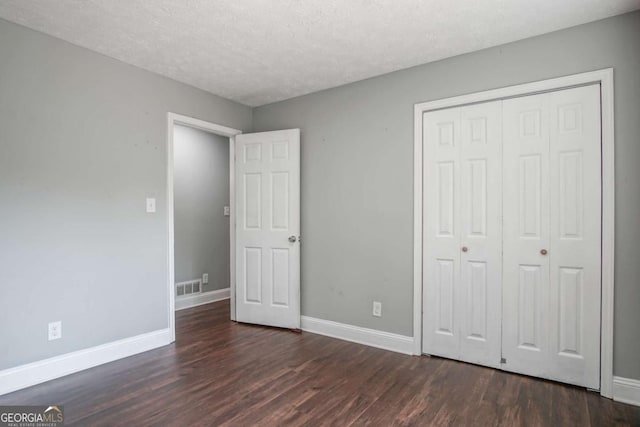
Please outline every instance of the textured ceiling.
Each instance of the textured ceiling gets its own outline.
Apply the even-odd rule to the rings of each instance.
[[[537,35],[623,13],[640,8],[640,0],[290,0],[0,0],[0,17],[57,37],[112,57],[250,106],[258,106],[428,62]]]

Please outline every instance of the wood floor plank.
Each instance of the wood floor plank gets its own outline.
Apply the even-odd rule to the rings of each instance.
[[[176,343],[0,397],[0,404],[65,404],[66,425],[95,426],[375,426],[518,426],[590,426],[640,426],[640,408],[614,402],[579,388],[435,357],[412,357],[308,333],[297,334],[289,331],[230,322],[228,302],[220,302],[178,312],[176,318]]]

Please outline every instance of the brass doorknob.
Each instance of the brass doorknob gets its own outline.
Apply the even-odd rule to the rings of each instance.
[[[468,251],[468,247],[464,246],[460,249],[464,252],[467,252]]]
[[[547,255],[548,251],[545,249],[541,249],[540,251],[541,255]]]

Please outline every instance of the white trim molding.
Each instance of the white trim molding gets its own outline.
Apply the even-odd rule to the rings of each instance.
[[[422,239],[423,179],[423,150],[422,146],[423,116],[425,112],[447,108],[541,93],[591,84],[599,84],[601,92],[602,148],[602,284],[601,331],[601,355],[600,359],[601,379],[600,395],[613,398],[613,336],[614,314],[615,199],[614,134],[614,73],[612,68],[600,70],[518,85],[416,104],[414,108],[414,260],[413,352],[416,356],[422,354],[422,255],[423,243]]]
[[[638,380],[615,376],[613,378],[613,400],[615,401],[633,405],[640,406],[640,381]]]
[[[412,337],[381,331],[361,327],[305,316],[301,316],[301,330],[334,338],[378,348],[391,351],[410,355],[413,354],[413,339]]]
[[[168,310],[168,322],[171,333],[171,342],[175,341],[175,315],[176,307],[174,282],[175,278],[174,235],[174,129],[175,124],[183,125],[230,138],[230,162],[229,166],[230,180],[230,254],[231,320],[235,320],[235,295],[234,291],[235,283],[235,185],[234,181],[235,169],[234,155],[235,136],[242,133],[242,131],[174,113],[168,111],[167,116],[167,156],[166,160],[167,180],[166,198],[167,232],[168,237],[167,254],[168,270],[167,274]]]
[[[61,377],[130,356],[164,346],[171,343],[171,331],[167,329],[155,331],[81,350],[39,361],[0,371],[0,395],[8,393]]]
[[[177,297],[175,301],[175,311],[177,311],[202,305],[225,300],[230,298],[230,288],[223,288],[225,289],[220,289],[182,297]]]

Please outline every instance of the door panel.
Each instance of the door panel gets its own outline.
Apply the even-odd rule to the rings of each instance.
[[[473,339],[485,342],[487,338],[487,268],[486,262],[476,262],[472,261],[467,263],[468,272],[467,273],[467,304],[465,308],[466,312],[466,323],[467,339]]]
[[[498,366],[500,357],[500,314],[501,264],[500,191],[501,114],[500,102],[425,113],[423,133],[425,174],[424,180],[425,200],[434,201],[424,205],[424,301],[423,352],[491,366]]]
[[[454,226],[455,216],[455,187],[456,161],[440,161],[436,166],[438,171],[437,182],[438,208],[438,237],[453,237],[455,234]]]
[[[244,258],[243,260],[245,268],[244,280],[243,281],[244,287],[245,301],[249,303],[255,303],[260,304],[262,301],[262,248],[258,247],[244,247]]]
[[[599,84],[550,93],[550,131],[551,199],[549,260],[550,264],[550,286],[553,297],[550,302],[550,318],[552,335],[550,345],[550,363],[554,368],[554,377],[562,381],[595,389],[600,388],[600,326],[601,280],[601,154],[600,89]]]
[[[502,238],[501,217],[501,170],[502,132],[501,101],[496,101],[461,108],[461,141],[460,156],[461,168],[460,203],[459,207],[461,219],[461,308],[460,312],[461,330],[461,360],[495,367],[499,366],[501,333],[501,242]]]
[[[236,193],[236,320],[243,322],[290,328],[300,328],[300,255],[299,236],[300,232],[299,129],[238,135],[235,139],[237,153],[235,167]],[[289,241],[289,236],[295,236],[295,241]]]
[[[517,287],[518,296],[517,307],[518,314],[517,325],[518,325],[517,332],[518,333],[517,344],[518,348],[527,350],[540,351],[542,346],[541,331],[542,333],[541,320],[541,316],[542,292],[544,288],[542,269],[539,265],[520,265]],[[505,357],[510,355],[506,352],[504,352]]]
[[[438,271],[436,287],[437,301],[437,305],[435,310],[437,313],[437,324],[436,333],[449,336],[454,336],[454,328],[455,286],[455,265],[453,260],[442,259],[438,259],[437,262]]]
[[[424,199],[432,202],[425,206],[424,227],[424,268],[423,277],[424,289],[423,296],[424,318],[423,339],[423,352],[431,354],[458,359],[460,350],[460,327],[458,309],[460,286],[460,238],[458,209],[459,205],[459,168],[460,122],[460,109],[453,109],[434,112],[425,115],[423,132],[425,173],[424,180]]]
[[[549,351],[549,332],[548,328],[549,306],[549,257],[542,255],[541,250],[549,248],[549,139],[548,94],[543,94],[507,100],[503,103],[504,137],[503,185],[504,189],[503,206],[503,345],[502,354],[506,362],[503,367],[508,370],[544,377],[549,369],[544,361]]]
[[[599,385],[601,194],[600,165],[600,123],[599,86],[589,86],[504,101],[504,219],[503,356],[506,360],[504,369],[598,389]]]

